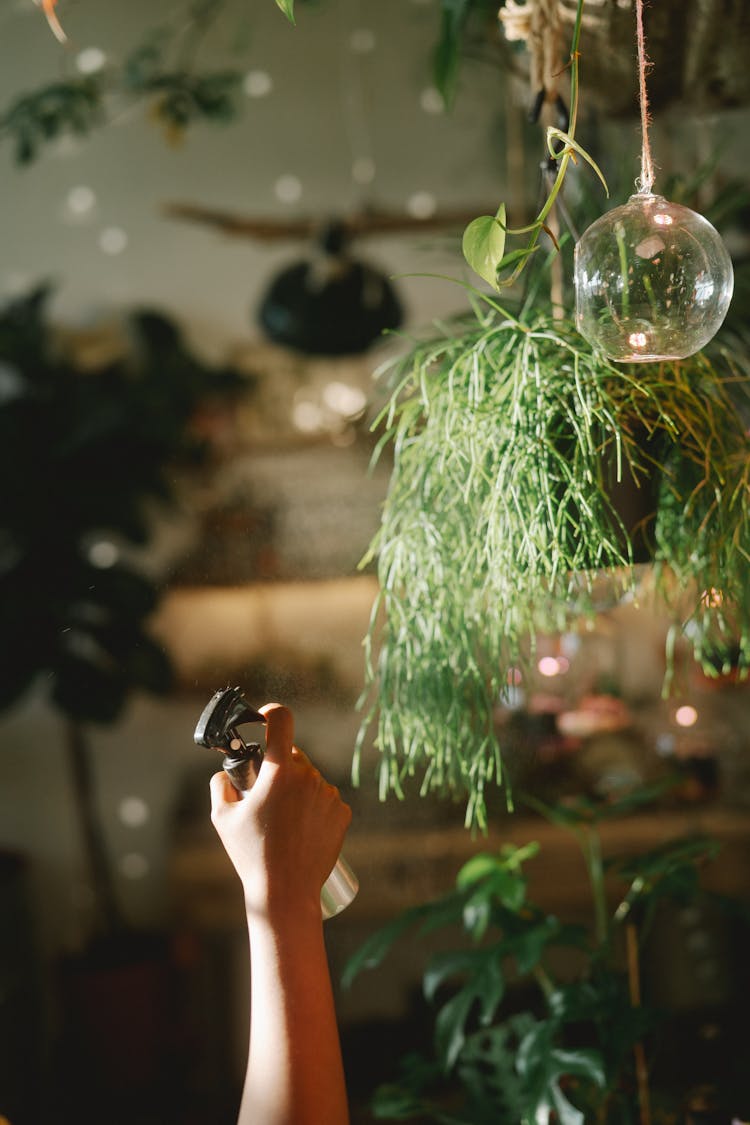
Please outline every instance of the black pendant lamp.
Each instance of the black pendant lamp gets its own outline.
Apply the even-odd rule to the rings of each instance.
[[[268,337],[276,343],[308,355],[342,355],[363,353],[385,330],[398,328],[403,319],[403,310],[393,287],[385,276],[365,263],[352,259],[346,252],[346,236],[342,224],[332,223],[325,229],[309,257],[283,269],[272,282],[260,305],[259,320]]]

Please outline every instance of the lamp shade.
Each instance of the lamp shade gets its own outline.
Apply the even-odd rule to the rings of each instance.
[[[363,353],[385,330],[397,328],[403,320],[402,308],[394,289],[386,277],[370,266],[345,255],[334,227],[311,256],[286,268],[273,280],[260,305],[259,320],[270,340],[308,355],[341,355]]]

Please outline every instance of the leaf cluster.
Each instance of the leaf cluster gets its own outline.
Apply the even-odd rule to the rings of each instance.
[[[17,98],[0,118],[0,131],[11,138],[16,162],[22,166],[35,161],[45,143],[59,140],[63,135],[84,136],[103,121],[103,85],[100,77],[91,76],[55,82]]]
[[[581,1125],[584,1120],[636,1121],[632,1049],[658,1025],[659,1014],[653,1009],[631,1005],[627,972],[620,966],[618,937],[625,926],[637,922],[642,940],[658,903],[665,900],[681,902],[688,887],[695,902],[699,866],[716,852],[714,841],[688,838],[675,840],[651,852],[606,863],[621,885],[621,896],[599,940],[545,912],[529,899],[523,866],[539,852],[536,844],[475,855],[458,873],[455,890],[438,900],[414,907],[371,936],[348,964],[343,981],[348,987],[360,971],[380,966],[397,941],[408,933],[422,936],[459,925],[464,939],[458,948],[431,956],[423,972],[423,993],[435,1008],[433,1054],[410,1054],[402,1062],[400,1079],[377,1090],[373,1107],[377,1119],[404,1120],[415,1118],[453,1125],[521,1125],[554,1119],[566,1125]],[[570,805],[561,816],[558,810],[543,810],[582,841],[604,819],[621,816],[655,799],[655,790],[645,790],[608,805]],[[579,975],[558,981],[549,966],[550,952],[563,947],[579,949],[583,956]],[[527,1009],[512,999],[519,985],[526,985]]]
[[[170,139],[180,138],[187,128],[199,122],[226,123],[237,117],[242,73],[235,69],[208,71],[198,70],[195,59],[201,42],[224,6],[226,0],[193,0],[187,7],[187,28],[182,30],[182,42],[169,30],[162,27],[150,30],[142,42],[117,65],[113,63],[94,75],[62,79],[42,86],[15,99],[0,117],[0,136],[6,135],[13,144],[16,163],[26,165],[37,159],[44,145],[67,135],[78,137],[87,135],[108,121],[110,100],[116,94],[118,105],[143,101],[147,104],[151,118],[164,129]],[[279,4],[291,18],[292,3]]]
[[[201,120],[223,122],[230,122],[237,115],[237,98],[241,76],[237,70],[224,70],[207,73],[197,73],[191,57],[197,46],[197,36],[203,32],[202,23],[213,17],[213,6],[210,2],[196,29],[191,51],[183,52],[174,65],[170,60],[169,41],[164,33],[156,33],[147,39],[125,59],[120,82],[126,95],[147,100],[150,104],[152,118],[164,127],[171,137],[179,136],[189,126]]]
[[[449,1122],[530,1121],[554,1106],[563,1121],[581,1121],[561,1087],[571,1075],[601,1086],[604,1081],[601,1061],[596,1051],[564,1049],[559,1038],[566,1011],[560,1003],[541,1020],[529,1011],[497,1023],[497,1016],[508,986],[529,975],[539,977],[545,990],[550,988],[542,962],[552,947],[585,945],[585,935],[579,927],[565,926],[529,902],[523,864],[539,850],[535,843],[521,848],[505,847],[499,855],[478,854],[460,870],[454,892],[437,901],[413,908],[371,937],[349,964],[343,981],[347,986],[361,969],[378,966],[397,938],[411,928],[421,935],[458,923],[471,941],[470,946],[432,956],[423,975],[424,997],[437,1005],[433,1062],[419,1067],[407,1061],[406,1086],[388,1087],[376,1097],[376,1116],[401,1119],[434,1110],[433,1120]],[[460,1112],[442,1113],[423,1099],[424,1089],[452,1073],[466,1090],[466,1104]]]
[[[743,669],[750,663],[750,469],[744,420],[733,396],[747,391],[747,374],[725,348],[678,363],[616,367],[586,346],[571,323],[528,308],[516,318],[488,299],[468,317],[443,326],[386,369],[391,395],[376,424],[383,428],[379,448],[389,447],[395,461],[380,528],[363,563],[377,558],[380,591],[367,648],[369,699],[359,745],[373,722],[381,755],[380,792],[402,794],[404,778],[420,773],[423,791],[466,793],[468,823],[485,824],[485,786],[502,778],[502,755],[493,716],[537,632],[561,632],[596,610],[595,577],[604,571],[619,594],[633,589],[636,539],[646,544],[664,605],[707,669],[715,668],[715,653],[732,644]],[[617,486],[628,477],[653,506],[638,528],[628,527],[616,504]]]
[[[46,85],[19,98],[0,119],[0,133],[4,132],[14,141],[16,162],[27,165],[38,157],[44,143],[70,132],[80,136],[106,122],[106,93],[147,97],[154,119],[165,128],[170,138],[198,120],[221,123],[236,118],[239,106],[236,95],[243,75],[241,71],[228,70],[207,74],[198,74],[193,66],[174,66],[166,58],[171,42],[186,34],[183,20],[178,33],[152,28],[143,43],[118,67],[110,66],[105,75],[84,79],[72,79]],[[456,98],[462,59],[468,46],[487,45],[487,26],[497,27],[497,3],[492,0],[440,0],[437,35],[431,58],[433,80],[449,107]],[[192,56],[207,28],[226,7],[226,0],[189,0],[184,5]],[[275,0],[276,5],[292,25],[296,23],[295,0]],[[496,46],[502,46],[500,36],[495,34]]]
[[[0,473],[6,484],[0,504],[0,636],[3,654],[0,681],[0,709],[13,703],[38,676],[48,677],[53,703],[69,717],[107,722],[114,719],[134,686],[162,693],[171,685],[171,668],[165,652],[148,635],[147,620],[158,599],[157,587],[128,558],[127,547],[147,543],[151,530],[146,507],[148,500],[170,504],[175,498],[172,481],[179,465],[197,464],[205,449],[190,427],[198,407],[210,397],[238,393],[242,385],[239,374],[208,370],[186,351],[173,324],[151,311],[134,314],[130,322],[131,354],[84,372],[59,348],[47,317],[48,287],[42,289],[5,307],[0,315]],[[110,543],[111,557],[97,566],[96,543]]]

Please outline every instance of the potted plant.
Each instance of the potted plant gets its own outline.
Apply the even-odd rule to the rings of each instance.
[[[540,851],[536,842],[475,855],[459,871],[454,892],[409,910],[372,936],[348,963],[343,980],[348,988],[363,969],[376,970],[400,937],[444,933],[456,944],[430,956],[423,974],[423,992],[434,1013],[434,1041],[403,1057],[400,1076],[377,1090],[373,1104],[375,1119],[438,1122],[444,1125],[579,1125],[584,1122],[630,1125],[678,1121],[724,1123],[749,1111],[750,1095],[739,1043],[723,1041],[721,1075],[714,1070],[699,1036],[685,1035],[678,1016],[654,1004],[641,978],[641,955],[663,910],[675,905],[696,910],[702,903],[724,912],[746,932],[750,917],[743,903],[706,890],[702,874],[720,850],[716,840],[698,835],[685,835],[636,855],[603,855],[602,828],[606,822],[636,814],[658,800],[661,808],[672,783],[669,779],[604,802],[579,797],[553,809],[533,799],[533,806],[562,830],[572,832],[580,845],[588,874],[590,925],[571,924],[544,909],[529,896],[526,868]],[[718,1035],[715,1012],[709,1020]],[[564,963],[554,955],[567,950]]]

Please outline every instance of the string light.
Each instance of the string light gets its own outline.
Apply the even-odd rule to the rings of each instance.
[[[415,218],[420,219],[427,219],[432,217],[435,213],[437,209],[437,202],[434,196],[430,193],[426,191],[418,191],[409,197],[407,201],[406,206],[408,213]]]
[[[274,192],[277,198],[282,202],[288,204],[292,204],[298,202],[302,195],[302,185],[298,177],[292,174],[284,174],[277,179],[274,188]]]
[[[698,719],[698,713],[697,709],[690,705],[684,705],[677,708],[674,718],[677,725],[686,728],[694,726]]]
[[[243,88],[246,95],[252,98],[262,98],[270,95],[273,89],[273,81],[270,75],[265,71],[256,69],[248,71],[243,82]]]
[[[95,46],[91,46],[80,51],[76,58],[76,67],[80,73],[88,75],[96,73],[102,69],[106,65],[107,59],[106,55],[102,49]]]

